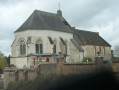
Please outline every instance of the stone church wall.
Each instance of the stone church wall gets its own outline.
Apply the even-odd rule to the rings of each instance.
[[[80,53],[78,49],[78,47],[77,49],[71,41],[70,42],[70,54],[71,58],[75,61],[73,62],[80,62],[84,59],[80,60]]]
[[[82,46],[82,47],[84,50],[84,57],[91,57],[94,61],[94,57],[98,56],[97,52],[100,52],[101,52],[100,55],[101,56],[103,57],[103,60],[111,60],[111,48],[109,47],[99,46],[89,45],[85,45],[87,46]],[[103,56],[102,52],[103,53],[102,50],[104,47],[105,49],[105,54]],[[96,54],[94,54],[95,52],[94,53],[94,48],[96,48]],[[100,51],[100,50],[101,50],[102,51]]]
[[[104,60],[111,60],[111,47],[105,47],[105,53]]]
[[[53,53],[51,51],[53,47],[52,45],[49,45],[48,37],[51,37],[53,41],[55,38],[57,40],[57,44],[56,43],[57,49],[57,53],[61,51],[58,45],[59,43],[58,42],[60,42],[60,39],[59,38],[61,37],[65,40],[71,41],[69,40],[73,38],[73,37],[72,33],[68,33],[56,31],[49,30],[51,31],[47,30],[26,30],[28,31],[19,32],[15,33],[15,37],[16,39],[14,43],[14,44],[18,44],[17,43],[20,38],[24,38],[26,42],[27,40],[28,39],[26,38],[31,37],[31,45],[28,46],[30,47],[26,49],[30,49],[25,51],[27,51],[26,55],[30,53],[35,53],[35,46],[36,40],[41,39],[43,44],[43,53]],[[12,51],[17,50],[16,55],[17,56],[19,56],[19,50],[20,52],[19,47],[16,46],[16,49],[12,49],[14,50]],[[13,56],[15,56],[14,54]]]
[[[18,68],[29,67],[28,62],[29,62],[27,58],[29,57],[22,57],[12,58],[11,56],[10,60],[10,64],[13,65],[14,65]]]
[[[59,54],[57,53],[61,52],[60,41],[61,43],[60,37],[62,37],[64,41],[66,40],[68,44],[71,41],[69,40],[73,38],[73,34],[71,33],[62,32],[50,30],[26,30],[28,31],[16,32],[15,35],[15,39],[12,45],[11,63],[12,64],[16,65],[19,68],[23,67],[23,61],[27,67],[29,67],[29,63],[27,59],[28,58],[23,58],[21,57],[26,57],[28,55],[32,53],[32,54],[36,54],[35,45],[37,40],[41,40],[41,42],[43,45],[43,53],[51,53],[52,55],[53,51],[53,47],[54,45],[50,43],[48,37],[51,37],[54,42],[55,39],[56,43],[56,53]],[[20,55],[20,47],[19,43],[21,39],[22,40],[25,42],[26,50],[26,54],[24,55]],[[70,53],[71,53],[69,49],[70,49],[70,45],[67,44],[67,54],[70,55]],[[28,41],[28,37],[31,37],[31,39],[30,43],[26,42]],[[16,60],[16,64],[15,62]]]

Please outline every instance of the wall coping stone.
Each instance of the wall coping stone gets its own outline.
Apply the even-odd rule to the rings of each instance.
[[[64,65],[95,65],[95,62],[82,62],[80,63],[64,63]]]

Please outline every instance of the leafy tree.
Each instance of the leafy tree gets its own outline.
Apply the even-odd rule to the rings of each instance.
[[[3,53],[0,51],[0,68],[4,69],[7,64],[7,61]]]

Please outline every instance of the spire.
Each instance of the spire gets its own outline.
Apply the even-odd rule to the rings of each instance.
[[[62,11],[60,9],[60,3],[57,5],[59,6],[59,10],[57,11],[57,15],[61,16],[62,18]]]

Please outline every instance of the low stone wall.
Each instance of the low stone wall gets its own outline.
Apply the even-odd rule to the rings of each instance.
[[[64,64],[63,67],[63,74],[78,74],[90,72],[94,72],[96,69],[96,65],[94,64]]]
[[[54,63],[43,63],[45,64],[40,64],[39,67],[40,71],[40,75],[56,75],[56,64]]]
[[[4,86],[5,90],[7,86],[10,82],[15,82],[15,80],[16,74],[14,74],[16,71],[16,69],[12,67],[6,67],[4,70],[3,75],[4,73]]]
[[[7,88],[7,85],[11,82],[15,82],[21,80],[32,80],[36,78],[40,75],[44,76],[45,75],[55,75],[59,74],[57,75],[62,74],[66,75],[69,74],[80,74],[85,73],[94,72],[103,67],[106,68],[108,68],[108,64],[107,63],[99,65],[94,63],[65,63],[63,59],[64,58],[59,58],[61,59],[58,59],[57,63],[45,63],[39,64],[39,66],[34,68],[24,69],[17,69],[14,67],[9,67],[5,68],[4,73],[4,88]],[[119,70],[119,62],[116,62],[111,65],[114,65],[117,69],[117,73]]]
[[[4,70],[4,88],[6,89],[8,85],[10,82],[14,82],[22,80],[33,80],[40,74],[39,71],[39,67],[35,68],[27,69],[17,69],[14,67],[6,67]]]

